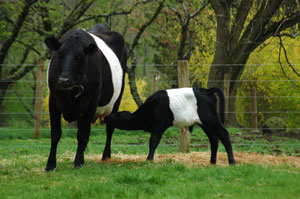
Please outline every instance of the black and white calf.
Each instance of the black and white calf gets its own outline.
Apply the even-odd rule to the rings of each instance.
[[[56,149],[62,133],[61,124],[61,114],[64,118],[67,122],[77,121],[78,127],[77,137],[78,145],[74,165],[76,169],[84,164],[84,151],[87,145],[90,133],[91,125],[97,111],[99,116],[103,118],[113,112],[117,112],[124,88],[124,75],[126,67],[127,55],[127,49],[123,38],[119,33],[111,31],[105,24],[97,24],[89,31],[82,29],[74,29],[67,33],[59,40],[54,37],[45,38],[45,42],[48,48],[54,51],[48,70],[48,84],[50,92],[49,103],[49,107],[51,127],[51,148],[46,168],[47,171],[52,170],[56,167]],[[103,159],[110,157],[110,149],[111,137],[114,130],[113,126],[107,125],[106,131],[107,135],[106,145],[103,154]]]
[[[155,151],[161,139],[162,135],[167,128],[171,126],[189,127],[191,131],[193,125],[198,124],[205,132],[209,139],[211,147],[211,164],[215,164],[218,146],[218,140],[221,140],[228,154],[228,160],[230,164],[235,164],[230,138],[228,132],[223,126],[224,120],[224,96],[221,90],[217,88],[206,89],[202,88],[180,88],[178,89],[160,90],[150,96],[140,108],[133,113],[126,111],[119,112],[110,114],[104,121],[106,124],[119,129],[128,130],[142,130],[150,132],[151,134],[150,138],[148,160],[153,160]],[[219,96],[220,102],[221,122],[219,121],[217,111],[217,100],[215,93]]]

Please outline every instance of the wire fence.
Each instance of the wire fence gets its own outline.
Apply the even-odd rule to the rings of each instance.
[[[34,111],[34,102],[39,99],[46,100],[47,94],[47,78],[42,81],[44,84],[44,97],[36,97],[34,88],[36,83],[39,82],[34,76],[28,76],[23,79],[13,82],[12,86],[6,90],[0,89],[0,93],[5,92],[4,96],[0,96],[0,100],[3,100],[3,104],[2,109],[0,106],[0,125],[4,128],[6,127],[13,128],[17,127],[20,132],[24,131],[28,132],[33,131],[33,126],[34,116],[39,114],[47,117],[49,114],[47,110],[43,109],[43,111],[38,113]],[[300,106],[295,106],[294,108],[279,106],[270,108],[269,104],[265,105],[266,109],[260,109],[265,106],[258,104],[270,101],[278,104],[285,101],[296,104],[300,97],[300,89],[298,88],[293,88],[294,90],[299,92],[282,92],[287,95],[280,94],[272,95],[259,92],[258,95],[252,96],[250,92],[235,96],[227,96],[227,100],[240,100],[240,103],[247,102],[247,106],[234,110],[226,110],[226,114],[234,114],[238,117],[243,117],[245,121],[250,118],[253,113],[258,113],[258,119],[264,121],[273,115],[280,116],[289,121],[289,118],[299,118],[299,124],[300,124]],[[156,83],[156,89],[168,89],[175,81],[161,71],[165,67],[177,67],[177,64],[162,64],[158,65],[148,64],[136,65],[137,79],[141,79],[146,82],[147,86],[143,96],[140,96],[144,99],[150,95],[153,91],[152,87]],[[230,80],[231,83],[258,83],[261,85],[266,85],[266,88],[271,88],[273,83],[282,83],[292,86],[291,82],[300,82],[300,78],[288,79],[282,75],[282,79],[269,79],[266,77],[261,77],[261,79],[250,79]],[[240,130],[249,131],[256,129],[263,130],[264,128],[261,122],[258,128],[252,128],[250,122],[240,125]],[[270,66],[279,65],[271,63],[269,64],[247,64],[247,67],[264,67],[267,71]],[[288,125],[289,131],[298,132],[300,125],[299,126],[298,127],[297,120],[293,119],[296,121],[290,122],[294,125]],[[253,98],[257,99],[258,106],[255,112],[248,106]],[[16,64],[3,64],[0,66],[7,68],[7,69],[16,67]],[[218,67],[231,66],[229,67],[242,66],[238,64],[230,64],[226,65],[212,65]],[[134,98],[128,95],[121,100],[131,100]],[[198,64],[196,65],[189,65],[192,66],[211,66],[211,64]],[[0,84],[3,83],[10,82],[13,80],[0,80]],[[158,73],[162,76],[157,79],[153,77]],[[215,82],[224,82],[224,80],[212,80]],[[300,64],[294,64],[294,67],[300,67]],[[18,128],[22,125],[27,126],[22,128]],[[193,82],[194,75],[190,77]],[[23,65],[24,66],[32,66],[31,64]],[[47,123],[47,121],[43,121],[43,125]],[[270,128],[276,130],[282,128]],[[283,66],[288,66],[288,64],[283,64]],[[203,81],[207,81],[204,76]],[[46,70],[44,74],[46,76]]]

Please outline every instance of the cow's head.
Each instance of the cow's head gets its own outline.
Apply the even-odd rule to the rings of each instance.
[[[74,87],[80,87],[82,84],[84,76],[86,65],[87,57],[95,54],[98,49],[97,45],[93,42],[88,43],[88,42],[84,40],[80,37],[76,35],[71,35],[60,41],[54,37],[49,37],[45,39],[45,44],[46,42],[47,47],[55,52],[54,56],[57,56],[58,62],[57,66],[59,71],[57,83],[58,87],[62,89],[70,89]]]

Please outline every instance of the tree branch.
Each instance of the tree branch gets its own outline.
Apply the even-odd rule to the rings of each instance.
[[[2,75],[2,64],[3,64],[9,50],[12,45],[18,36],[21,29],[23,25],[25,20],[29,13],[29,11],[31,7],[37,0],[29,0],[25,1],[25,6],[24,6],[22,11],[17,18],[13,28],[12,33],[9,38],[5,41],[4,42],[0,50],[0,78]]]
[[[202,4],[202,7],[200,8],[195,12],[191,15],[190,14],[190,18],[193,18],[199,14],[208,4],[208,2],[204,2],[206,3]]]
[[[262,4],[259,10],[249,24],[245,32],[247,37],[250,41],[255,41],[261,37],[264,34],[266,26],[271,20],[271,19],[276,11],[278,10],[282,2],[283,1],[266,1],[266,4],[262,3]]]
[[[281,37],[279,35],[280,44],[279,59],[280,64],[281,66],[280,58],[280,54],[281,48],[283,49],[285,58],[289,66],[298,77],[300,77],[300,75],[290,62],[288,58],[287,53],[282,41]]]
[[[138,5],[142,4],[146,4],[147,3],[152,2],[152,0],[147,0],[143,1],[139,1],[134,4],[129,10],[125,10],[118,12],[113,11],[113,12],[105,14],[95,15],[88,16],[85,18],[81,20],[79,20],[75,23],[73,24],[76,25],[82,23],[86,21],[92,20],[94,19],[105,18],[113,16],[123,15],[127,15],[132,13]]]
[[[16,91],[15,92],[15,93],[21,103],[27,112],[28,112],[32,119],[34,119],[34,116],[32,110],[30,110],[30,109],[22,99],[21,95]]]
[[[132,43],[129,48],[128,53],[128,58],[129,56],[132,60],[132,64],[131,68],[128,68],[128,73],[130,88],[130,90],[134,100],[138,106],[139,108],[142,104],[142,101],[139,95],[136,87],[135,78],[135,73],[136,61],[134,55],[134,50],[137,45],[142,34],[148,26],[152,24],[152,23],[157,17],[163,7],[165,0],[163,0],[159,2],[159,5],[153,15],[150,20],[143,25],[141,26]]]
[[[296,13],[291,14],[291,16],[286,18],[284,18],[280,21],[279,22],[275,22],[269,26],[269,27],[262,36],[260,40],[260,41],[263,40],[263,41],[269,38],[270,36],[275,35],[279,35],[280,32],[286,29],[295,25],[300,22],[300,16],[299,12],[294,12]]]
[[[143,103],[139,94],[137,90],[135,78],[136,59],[134,55],[134,53],[132,53],[131,56],[131,60],[132,64],[131,68],[128,68],[128,76],[130,88],[130,91],[135,102],[138,106],[139,108]]]
[[[159,6],[157,8],[155,12],[149,21],[147,22],[139,28],[139,32],[138,32],[129,48],[128,53],[128,57],[132,57],[131,56],[133,52],[133,51],[138,44],[140,38],[143,33],[148,26],[152,24],[152,23],[157,17],[163,7],[165,0],[163,0],[159,2]]]
[[[174,8],[171,7],[170,9],[173,11],[178,18],[181,25],[185,24],[184,23],[184,19],[183,21],[181,14],[178,12],[180,11],[178,11]]]
[[[244,27],[244,25],[248,15],[253,3],[253,0],[242,0],[239,7],[238,7],[236,16],[235,16],[231,30],[230,34],[229,32],[229,37],[230,37],[229,41],[231,44],[231,48],[235,48],[234,47],[237,43],[241,33]]]
[[[60,32],[58,36],[59,38],[69,30],[76,25],[76,23],[84,14],[88,9],[94,2],[96,0],[81,0],[80,2],[76,4],[74,9],[71,12],[66,18],[64,21],[64,23],[63,27]]]
[[[23,51],[23,55],[22,59],[19,64],[11,69],[10,68],[9,75],[12,76],[22,67],[22,66],[25,62],[30,51],[30,48],[26,48],[24,52]]]

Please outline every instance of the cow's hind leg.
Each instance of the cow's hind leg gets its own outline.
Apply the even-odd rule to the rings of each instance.
[[[105,159],[111,158],[111,143],[112,135],[114,131],[114,128],[111,126],[107,125],[106,130],[107,135],[106,139],[106,143],[102,157],[102,160],[107,160]]]
[[[61,127],[61,113],[53,106],[53,103],[49,102],[50,121],[51,127],[51,147],[50,152],[45,170],[48,171],[50,171],[56,168],[56,154],[58,142],[60,141],[62,132]]]
[[[201,126],[203,130],[208,137],[210,142],[211,150],[211,156],[210,163],[213,165],[215,165],[217,160],[218,141],[218,138],[215,136],[213,130],[212,132],[212,128],[205,126]]]

